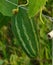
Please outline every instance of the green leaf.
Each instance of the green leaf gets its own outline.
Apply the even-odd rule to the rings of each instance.
[[[46,3],[47,0],[29,0],[28,11],[30,17],[32,17],[37,14],[40,10]]]
[[[10,17],[6,16],[3,16],[0,12],[0,28],[3,26],[7,25],[10,20],[11,20]]]
[[[16,8],[16,5],[14,5],[18,3],[17,1],[19,0],[0,0],[0,11],[3,15],[8,16],[12,16],[12,9]],[[12,4],[13,2],[14,4]],[[9,1],[10,1],[10,2],[9,3]],[[11,2],[12,2],[12,3],[11,4]]]

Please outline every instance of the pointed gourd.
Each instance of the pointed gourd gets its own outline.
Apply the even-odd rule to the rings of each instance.
[[[19,8],[19,12],[15,15],[13,15],[12,20],[12,30],[15,36],[19,42],[19,43],[25,52],[29,57],[33,57],[32,58],[37,56],[38,54],[39,49],[37,48],[39,48],[38,39],[37,34],[36,36],[37,31],[36,30],[36,26],[35,21],[31,18],[28,17],[27,11],[21,8]]]

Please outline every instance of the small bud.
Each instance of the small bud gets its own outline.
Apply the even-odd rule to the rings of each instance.
[[[48,38],[51,39],[53,38],[53,29],[52,31],[48,33]]]
[[[12,12],[13,14],[17,14],[19,10],[18,7],[17,9],[13,9]]]

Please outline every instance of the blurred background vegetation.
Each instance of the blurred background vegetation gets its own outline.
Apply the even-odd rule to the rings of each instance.
[[[0,65],[34,65],[31,62],[30,58],[24,52],[20,46],[17,39],[14,36],[11,29],[11,18],[3,15],[0,13]],[[50,19],[48,18],[45,19],[45,18],[42,19],[45,21],[46,25],[41,25],[41,22],[39,22],[41,20],[38,18],[38,15],[37,16],[35,16],[35,20],[38,21],[36,22],[38,30],[41,28],[41,31],[43,30],[42,28],[44,28],[44,31],[43,32],[40,32],[41,35],[41,38],[43,33],[46,31],[46,33],[49,33],[47,32],[48,30],[51,31],[52,28],[52,26],[53,25]],[[49,16],[49,17],[53,17],[53,0],[48,0],[48,2],[46,3],[46,5],[45,5],[46,9],[43,10],[43,14]],[[52,63],[52,43],[51,40],[49,40],[50,42],[49,46],[46,44],[45,44],[47,47],[50,47],[48,51],[49,52],[49,58],[50,60],[46,60],[46,62],[44,62],[44,65],[52,65],[51,63]],[[19,2],[18,2],[19,4],[25,4],[27,1],[26,0],[19,0]],[[39,65],[37,60],[36,60],[35,65]],[[45,58],[45,53],[43,57]],[[49,21],[46,23],[46,20]],[[46,41],[48,43],[48,41],[45,40],[44,41]],[[47,53],[46,53],[46,56],[48,58],[47,56]],[[42,40],[40,42],[42,43]],[[45,34],[43,36],[45,36]],[[47,52],[47,49],[46,52]],[[33,63],[34,63],[34,60]],[[5,23],[5,22],[7,22]],[[44,43],[43,44],[44,45]],[[44,17],[44,16],[43,16]]]

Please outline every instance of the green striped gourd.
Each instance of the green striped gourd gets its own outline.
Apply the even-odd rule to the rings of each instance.
[[[37,34],[36,25],[34,19],[29,18],[26,10],[25,10],[21,8],[19,8],[19,10],[18,14],[14,15],[12,18],[12,29],[15,35],[19,42],[21,46],[25,52],[29,57],[36,57],[38,54],[39,48],[38,50],[39,47]]]

